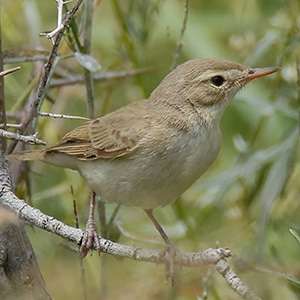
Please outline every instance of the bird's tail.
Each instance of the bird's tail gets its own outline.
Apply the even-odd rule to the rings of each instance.
[[[41,160],[43,160],[45,156],[45,151],[41,150],[27,150],[29,151],[24,151],[10,154],[5,156],[8,160],[14,159],[26,161]]]

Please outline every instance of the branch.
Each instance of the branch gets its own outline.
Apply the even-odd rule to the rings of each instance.
[[[20,218],[42,229],[55,234],[69,241],[80,245],[84,231],[80,229],[69,226],[58,220],[41,212],[39,209],[32,207],[22,200],[18,198],[9,190],[10,188],[8,177],[5,177],[1,182],[0,198],[3,205],[11,208],[14,212],[18,214]],[[168,262],[168,256],[162,257],[160,251],[148,249],[143,249],[132,246],[124,245],[102,238],[101,239],[101,252],[109,254],[123,258],[127,258],[142,261],[156,263],[164,263]],[[195,253],[181,253],[175,256],[175,263],[182,266],[194,267],[205,264],[216,264],[220,259],[224,259],[231,256],[231,252],[227,249],[220,248],[218,249],[208,249],[204,251]],[[3,174],[0,174],[0,179]]]
[[[87,121],[91,119],[89,118],[88,118],[80,116],[74,116],[62,114],[51,113],[47,112],[38,112],[38,115],[42,117],[60,118],[64,119],[75,120],[82,120]]]
[[[30,206],[22,200],[16,197],[12,192],[10,192],[0,195],[5,205],[11,207],[20,217],[22,219],[42,229],[55,234],[70,242],[80,245],[84,231],[80,229],[69,226],[58,220],[41,212],[40,210]],[[119,244],[103,238],[102,237],[100,242],[101,246],[101,252],[113,255],[122,258],[134,259],[140,261],[156,263],[165,263],[169,261],[168,255],[162,257],[160,251],[149,249],[143,249],[128,245]],[[205,264],[216,264],[221,260],[231,256],[230,250],[221,248],[215,249],[210,248],[204,251],[193,253],[179,253],[175,258],[175,262],[177,265],[189,267],[196,267]]]
[[[21,126],[21,124],[9,123],[5,123],[7,124],[0,124],[0,127],[1,129],[6,128],[15,128],[19,129]]]
[[[244,299],[249,300],[262,300],[254,294],[247,285],[246,286],[243,282],[236,274],[231,268],[229,264],[226,259],[227,258],[220,258],[216,264],[216,268],[218,272],[222,275],[229,286],[239,295]]]
[[[176,50],[173,56],[173,62],[171,68],[171,70],[175,68],[177,63],[177,60],[181,52],[183,46],[183,42],[184,34],[186,30],[188,18],[189,12],[189,0],[186,0],[185,7],[185,11],[184,18],[181,30],[179,39],[177,43]]]
[[[2,137],[13,140],[18,141],[24,142],[24,143],[41,145],[45,145],[47,144],[43,141],[39,139],[37,139],[37,133],[36,133],[33,135],[28,135],[28,136],[17,134],[19,133],[14,133],[1,129],[0,130],[0,137]]]
[[[72,1],[69,1],[65,2],[62,0],[56,0],[57,4],[58,13],[57,20],[57,26],[54,30],[49,33],[41,33],[42,36],[44,36],[52,41],[54,45],[54,43],[53,38],[61,31],[63,30],[64,26],[62,22],[63,12],[63,5],[64,5],[68,3]]]
[[[11,68],[4,71],[0,72],[0,77],[2,77],[14,72],[19,70],[22,68],[20,67],[13,67],[15,68]]]
[[[10,208],[22,219],[42,229],[55,234],[80,246],[84,231],[80,229],[69,226],[58,220],[41,212],[39,209],[32,207],[14,195],[11,190],[11,185],[8,167],[1,152],[0,155],[0,202],[4,205]],[[190,267],[197,267],[206,264],[211,264],[215,265],[218,272],[223,276],[230,287],[243,298],[249,300],[260,300],[237,276],[230,267],[226,259],[231,256],[231,250],[222,248],[214,249],[210,248],[201,252],[185,253],[177,253],[174,259],[175,265]],[[102,252],[122,258],[126,258],[141,261],[155,263],[169,263],[168,253],[164,256],[161,255],[161,251],[137,248],[138,247],[119,244],[103,238],[101,238],[100,243]]]
[[[47,85],[50,74],[54,61],[57,56],[57,50],[63,36],[64,32],[83,1],[84,0],[78,0],[74,6],[67,14],[65,18],[62,23],[63,28],[56,34],[53,47],[52,48],[48,60],[45,65],[44,69],[44,73],[41,79],[37,93],[36,100],[31,104],[31,109],[26,120],[23,122],[22,127],[21,133],[25,133],[29,124],[30,124],[32,120],[38,116],[38,111],[44,97],[46,85]]]
[[[0,123],[5,124],[6,124],[6,115],[5,100],[4,85],[4,81],[3,76],[0,76]],[[1,8],[1,2],[0,5],[0,71],[2,74],[3,70],[3,58],[2,41],[2,37],[1,18],[2,13]],[[1,142],[4,148],[5,150],[6,148],[6,141],[5,139],[1,139],[0,143]]]
[[[128,77],[135,76],[148,73],[157,71],[159,69],[157,68],[146,68],[142,69],[132,70],[116,71],[108,72],[104,72],[97,74],[93,74],[93,80],[96,81],[101,81],[99,82],[106,81],[116,79],[120,79]],[[73,75],[67,78],[57,79],[52,79],[49,84],[50,88],[54,87],[58,87],[68,85],[74,85],[80,83],[84,83],[84,79],[85,80],[83,75]]]
[[[11,49],[7,49],[3,51],[3,63],[6,64],[19,63],[28,62],[43,61],[47,61],[47,60],[49,56],[49,52],[35,49],[23,49],[18,48],[18,49],[13,48]]]
[[[212,264],[216,266],[217,271],[223,276],[229,286],[244,299],[251,300],[260,300],[242,281],[233,271],[226,259],[231,256],[231,250],[224,248],[220,248],[214,249],[210,248],[200,252],[184,253],[177,253],[174,260],[175,265],[190,267],[198,267],[204,265]],[[40,210],[32,207],[17,197],[12,192],[0,193],[3,204],[11,208],[24,220],[42,229],[55,234],[70,242],[80,245],[84,231],[80,229],[69,226],[58,220],[41,212]],[[169,262],[168,253],[163,258],[160,251],[149,249],[143,249],[128,245],[119,244],[103,238],[100,239],[101,252],[113,255],[120,258],[126,258],[146,262],[160,264]]]
[[[91,55],[91,43],[92,31],[93,9],[93,5],[94,1],[92,0],[86,0],[84,14],[85,14],[84,23],[84,46],[85,54]],[[84,71],[85,83],[86,87],[87,101],[88,114],[90,118],[95,118],[95,106],[93,76],[92,72],[89,70],[85,68]]]
[[[0,299],[31,299],[50,300],[52,299],[48,292],[38,266],[36,258],[27,236],[23,225],[12,211],[1,205],[0,210],[0,270],[1,274],[0,293]]]

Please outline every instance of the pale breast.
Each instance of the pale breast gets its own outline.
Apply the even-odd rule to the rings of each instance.
[[[81,175],[85,178],[91,189],[101,196],[104,201],[146,208],[153,208],[166,205],[174,201],[202,175],[215,159],[219,151],[221,142],[221,135],[219,130],[215,128],[211,130],[203,130],[199,127],[193,132],[189,132],[183,131],[179,133],[166,135],[165,141],[160,141],[160,145],[150,144],[149,147],[145,146],[131,156],[122,157],[112,160],[85,161],[81,162],[79,167]]]

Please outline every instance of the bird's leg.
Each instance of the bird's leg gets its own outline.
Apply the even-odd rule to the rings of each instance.
[[[174,266],[174,260],[176,255],[179,251],[174,247],[166,233],[157,220],[154,215],[152,209],[143,209],[151,220],[157,230],[158,231],[165,242],[166,243],[166,247],[162,253],[164,256],[167,252],[169,256],[169,263],[166,264],[166,276],[167,280],[171,276],[172,286],[174,286],[175,275]]]
[[[93,249],[94,242],[96,245],[96,249],[100,255],[101,250],[100,245],[100,238],[97,232],[96,223],[95,225],[94,216],[96,197],[96,193],[92,191],[90,199],[90,208],[88,220],[86,224],[86,230],[84,233],[81,244],[80,249],[80,257],[83,258],[86,256],[89,251]]]

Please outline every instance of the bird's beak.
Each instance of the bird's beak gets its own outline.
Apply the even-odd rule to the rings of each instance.
[[[270,74],[274,73],[280,70],[280,68],[278,67],[268,67],[264,68],[258,68],[250,69],[250,70],[247,75],[246,75],[239,80],[242,83],[247,83],[257,78],[269,75]]]

